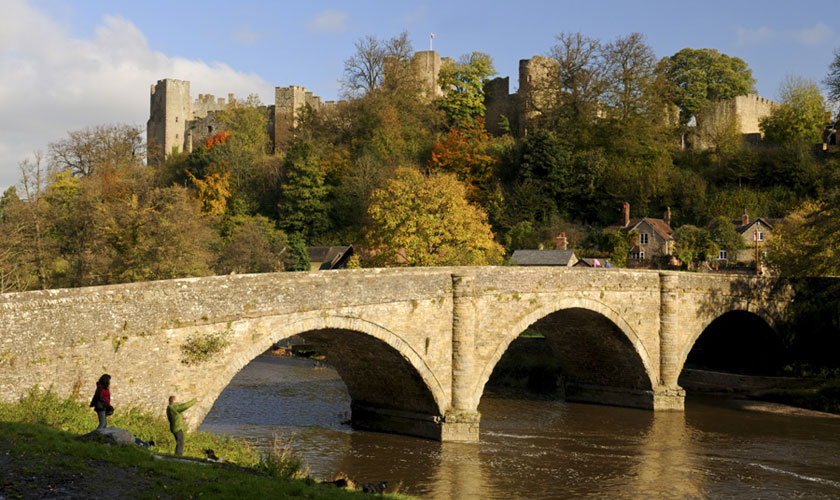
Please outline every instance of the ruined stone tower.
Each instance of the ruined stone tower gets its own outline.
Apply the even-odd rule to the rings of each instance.
[[[150,109],[150,115],[147,125],[147,146],[150,163],[154,164],[162,162],[173,150],[178,151],[184,150],[186,124],[192,117],[190,94],[190,82],[172,79],[164,79],[151,86]]]

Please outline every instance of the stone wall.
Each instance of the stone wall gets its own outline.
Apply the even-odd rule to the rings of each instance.
[[[112,375],[114,406],[137,406],[163,412],[168,394],[205,399],[192,411],[197,426],[230,380],[246,364],[280,340],[299,335],[326,352],[347,385],[352,401],[354,426],[448,440],[476,440],[478,433],[478,405],[488,378],[509,344],[531,325],[544,331],[575,387],[566,387],[573,399],[658,409],[682,409],[682,394],[676,380],[693,342],[711,321],[730,310],[748,310],[774,324],[789,299],[768,279],[609,269],[484,267],[351,270],[209,277],[73,289],[50,290],[0,295],[0,398],[13,401],[34,385],[51,386],[59,393],[88,398],[96,380],[104,371]],[[204,361],[190,363],[185,347],[211,336],[222,338],[227,344]]]

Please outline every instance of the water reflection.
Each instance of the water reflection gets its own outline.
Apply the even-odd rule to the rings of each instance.
[[[624,498],[638,498],[649,495],[654,491],[659,498],[669,498],[680,499],[704,497],[700,484],[701,480],[696,471],[703,468],[699,458],[694,452],[686,422],[686,415],[682,412],[657,412],[651,414],[651,424],[638,449],[639,454],[636,465],[628,476]]]

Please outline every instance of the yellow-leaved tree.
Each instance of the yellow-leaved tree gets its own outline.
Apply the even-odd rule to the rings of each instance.
[[[370,221],[366,233],[366,246],[370,251],[369,263],[373,265],[403,266],[492,265],[501,263],[504,252],[503,248],[495,241],[485,213],[478,207],[467,202],[467,187],[452,174],[437,173],[426,176],[413,169],[402,167],[395,169],[393,178],[388,181],[383,188],[374,192],[368,211]]]

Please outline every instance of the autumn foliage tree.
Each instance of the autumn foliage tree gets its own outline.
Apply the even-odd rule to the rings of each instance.
[[[501,246],[495,242],[484,212],[467,201],[467,188],[450,173],[436,173],[426,176],[416,170],[402,167],[396,170],[393,178],[387,182],[384,188],[374,192],[368,212],[370,222],[366,234],[366,246],[372,254],[370,261],[372,265],[397,266],[493,265],[501,263],[504,251]]]

